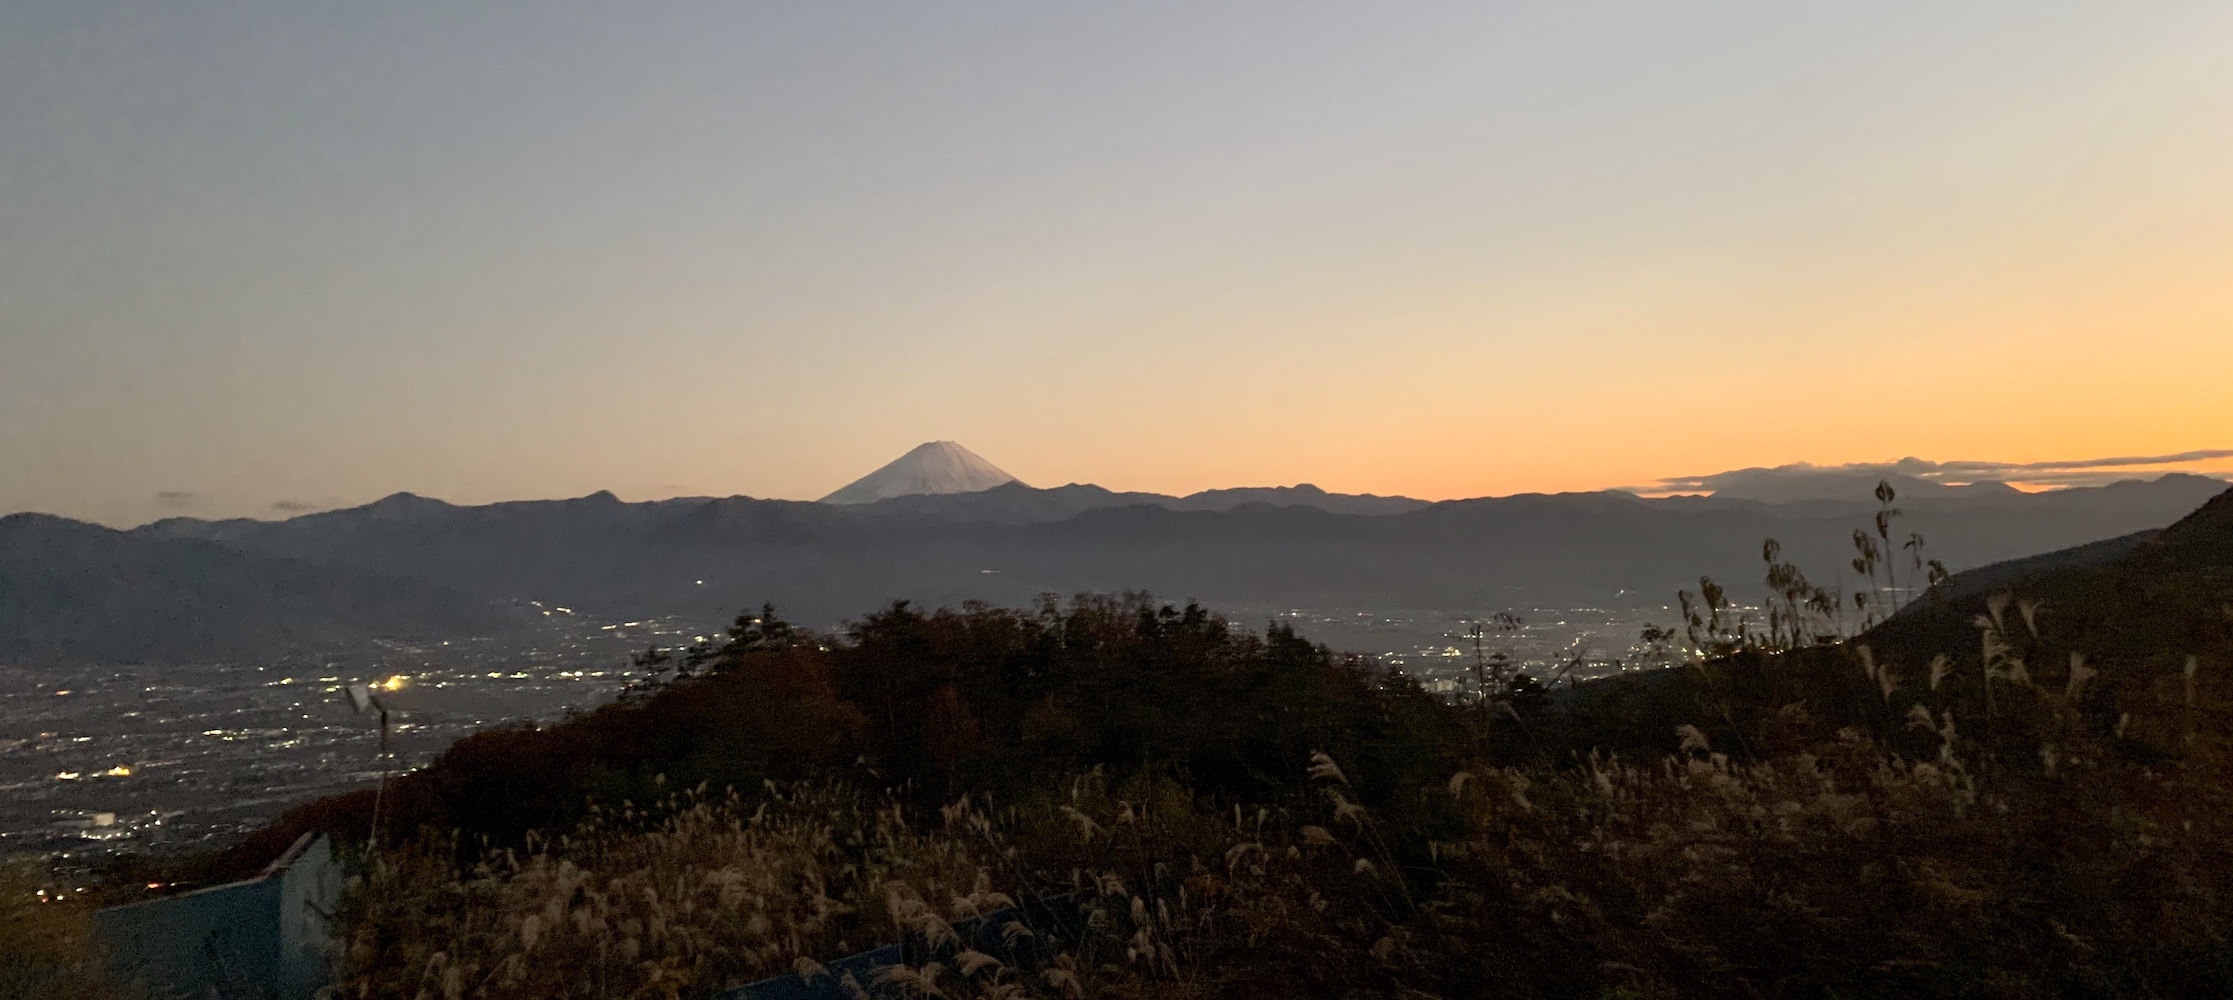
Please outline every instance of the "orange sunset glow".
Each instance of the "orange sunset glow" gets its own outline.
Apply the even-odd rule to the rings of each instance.
[[[130,524],[173,514],[266,516],[359,503],[400,488],[462,502],[585,495],[817,497],[922,439],[960,439],[1028,482],[1164,491],[1291,483],[1428,498],[1627,487],[1751,466],[1929,461],[2064,462],[2233,447],[2233,162],[2233,15],[2222,6],[1794,9],[1734,3],[1679,12],[1417,6],[1397,16],[1327,7],[1270,19],[1231,11],[905,14],[865,24],[799,10],[665,19],[589,9],[519,27],[370,16],[347,30],[277,17],[231,33],[197,22],[132,40],[64,26],[0,39],[7,211],[0,379],[0,505]],[[547,74],[570,60],[646,66],[591,89]],[[407,52],[419,72],[391,88],[371,51]],[[71,116],[37,115],[32,94],[76,93]],[[2212,457],[2163,468],[2226,475],[2233,462]]]

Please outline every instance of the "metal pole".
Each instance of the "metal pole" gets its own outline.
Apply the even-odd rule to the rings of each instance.
[[[389,746],[389,719],[387,711],[384,706],[379,709],[380,729],[380,741],[378,757],[380,764],[380,776],[376,791],[375,803],[368,838],[368,851],[376,851],[378,846],[378,833],[384,797],[385,784],[388,776]]]

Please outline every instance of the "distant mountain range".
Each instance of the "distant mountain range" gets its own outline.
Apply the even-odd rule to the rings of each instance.
[[[153,537],[33,513],[0,517],[0,662],[35,660],[53,662],[234,661],[372,639],[487,634],[518,622],[498,605],[423,580],[403,579],[250,551],[194,537]]]
[[[1116,492],[1096,485],[1076,484],[1038,490],[1017,481],[974,493],[904,495],[860,507],[865,514],[941,520],[1025,524],[1059,521],[1094,510],[1142,505],[1185,511],[1228,511],[1249,505],[1305,507],[1338,514],[1377,515],[1406,513],[1432,506],[1429,501],[1364,494],[1334,494],[1309,484],[1286,487],[1231,488],[1205,491],[1181,497],[1139,492]]]
[[[1010,481],[978,492],[904,495],[850,505],[729,497],[627,503],[606,492],[577,499],[460,506],[409,494],[281,521],[169,519],[123,533],[51,517],[10,517],[0,538],[0,658],[207,659],[372,635],[487,634],[529,599],[609,618],[672,615],[711,625],[767,600],[797,621],[828,625],[902,598],[927,604],[1034,602],[1040,595],[1138,590],[1225,606],[1495,611],[1519,606],[1658,605],[1710,574],[1743,599],[1759,589],[1761,540],[1771,536],[1819,582],[1833,582],[1851,557],[1850,534],[1875,512],[1874,500],[1775,503],[1714,497],[1647,499],[1620,492],[1529,495],[1431,503],[1405,498],[1332,494],[1310,486],[1224,490],[1174,497],[1075,484],[1043,490]],[[1930,555],[1958,571],[2167,526],[2228,487],[2214,478],[2176,476],[2036,494],[1983,488],[1906,500],[1896,531],[1924,533]]]
[[[821,499],[823,503],[860,505],[871,513],[1018,524],[1059,520],[1095,509],[1144,504],[1179,510],[1222,511],[1253,503],[1281,506],[1306,506],[1337,513],[1394,515],[1430,506],[1430,502],[1408,498],[1329,493],[1312,484],[1283,487],[1231,488],[1205,491],[1181,497],[1141,492],[1119,492],[1093,485],[1075,483],[1050,489],[1032,488],[954,441],[932,441],[919,446],[887,465]]]

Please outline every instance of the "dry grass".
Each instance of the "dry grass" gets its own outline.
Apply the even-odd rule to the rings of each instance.
[[[1904,759],[1877,735],[1850,728],[1809,749],[1736,761],[1684,726],[1679,754],[1639,762],[1588,756],[1565,768],[1472,767],[1419,794],[1423,819],[1395,829],[1361,803],[1340,760],[1316,754],[1307,769],[1315,799],[1214,813],[1181,784],[1139,778],[1113,788],[1096,772],[1028,805],[988,811],[963,800],[917,829],[898,808],[827,786],[772,789],[765,802],[688,800],[655,820],[622,812],[525,853],[499,852],[464,879],[454,876],[453,845],[437,843],[382,859],[357,899],[345,997],[707,996],[728,986],[914,935],[938,942],[954,921],[1000,906],[1019,888],[1082,899],[1089,932],[1051,962],[1020,969],[969,949],[887,972],[885,986],[909,995],[950,997],[1627,996],[2203,995],[2227,983],[2233,927],[2233,787],[2217,754],[2132,764],[2072,721],[2091,669],[2073,658],[2059,684],[2001,683],[2003,716],[2035,719],[2047,767],[1985,767],[1949,713],[1915,705],[1908,722],[1937,743],[1928,759]]]
[[[695,997],[796,968],[799,960],[837,956],[897,939],[912,900],[981,897],[990,890],[982,840],[912,829],[894,809],[842,788],[770,786],[765,800],[682,798],[651,818],[630,809],[597,817],[567,836],[520,851],[497,851],[460,878],[452,842],[430,841],[374,859],[368,880],[351,896],[347,964],[337,995],[359,997]]]
[[[1846,997],[2233,996],[2233,687],[2224,625],[2155,613],[2145,628],[2115,629],[2107,610],[1998,594],[1978,605],[1964,651],[1942,653],[1884,630],[1847,641],[1841,602],[1777,560],[1769,546],[1770,582],[1783,597],[1762,635],[1707,581],[1682,603],[1692,659],[1641,713],[1661,738],[1612,744],[1660,750],[1606,755],[1587,720],[1516,720],[1533,747],[1494,763],[1447,738],[1391,767],[1386,737],[1352,738],[1375,723],[1396,734],[1399,700],[1361,699],[1322,728],[1276,728],[1281,737],[1347,734],[1337,753],[1239,755],[1168,758],[1243,764],[1250,781],[1186,786],[1186,767],[1136,765],[1115,783],[1098,768],[1057,785],[1035,772],[1028,796],[997,811],[965,797],[932,817],[827,785],[770,786],[766,801],[689,799],[651,817],[605,813],[561,840],[490,854],[460,879],[457,843],[428,843],[381,859],[356,899],[346,996],[693,996],[905,938],[934,945],[917,964],[884,971],[883,990],[921,997]],[[1084,929],[1047,960],[1016,967],[954,939],[951,924],[1027,895],[1075,902]],[[1897,573],[1889,490],[1874,533],[1856,533],[1857,569],[1869,583],[1852,610],[1863,626],[1888,617],[1890,593],[1944,578],[1911,538],[1905,575]],[[959,758],[959,739],[891,744],[885,762]],[[1189,616],[1140,618],[1142,649],[1192,636]],[[1139,725],[1143,740],[1212,739],[1215,720]],[[1296,713],[1292,695],[1253,702],[1267,719]],[[941,680],[936,704],[963,718],[956,686]],[[1231,800],[1242,787],[1268,790],[1261,805]],[[949,766],[946,788],[972,788]],[[2171,606],[2154,597],[2121,613]]]

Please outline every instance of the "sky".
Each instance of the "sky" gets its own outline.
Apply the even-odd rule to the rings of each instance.
[[[1165,491],[1310,482],[1331,490],[1441,498],[1677,481],[1729,469],[1921,459],[2018,466],[2233,448],[2233,4],[2210,2],[1280,3],[120,3],[18,0],[0,11],[0,506],[126,524],[172,515],[268,517],[410,491],[460,502],[588,494],[819,497],[925,440],[956,439],[1027,482]],[[2233,473],[2223,454],[2177,468]]]

